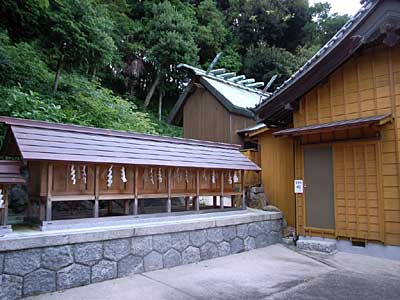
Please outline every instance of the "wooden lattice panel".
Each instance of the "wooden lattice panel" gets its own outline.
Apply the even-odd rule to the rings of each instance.
[[[350,238],[376,240],[382,240],[382,236],[381,232],[382,228],[381,221],[382,217],[380,211],[380,191],[379,174],[378,143],[374,142],[369,142],[365,143],[339,143],[334,145],[334,174],[335,196],[335,210],[336,236]]]

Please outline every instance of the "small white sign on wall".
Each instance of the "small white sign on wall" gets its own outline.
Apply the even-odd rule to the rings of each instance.
[[[294,180],[294,191],[296,194],[300,194],[303,193],[303,180]]]

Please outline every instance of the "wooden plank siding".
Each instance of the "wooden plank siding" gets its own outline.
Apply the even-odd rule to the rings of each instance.
[[[296,179],[302,179],[304,170],[302,144],[321,143],[325,142],[333,144],[334,156],[336,219],[336,231],[333,235],[351,238],[377,240],[389,245],[400,245],[400,129],[400,47],[377,46],[363,50],[344,64],[319,85],[315,87],[300,100],[299,111],[294,113],[294,128],[317,124],[377,115],[392,114],[394,121],[385,125],[379,130],[371,128],[337,131],[333,133],[326,133],[305,137],[297,140],[295,165]],[[306,233],[304,195],[297,195],[297,229],[302,234]],[[351,140],[359,138],[369,138],[356,142]]]
[[[237,144],[243,144],[242,138],[235,131],[255,125],[255,120],[246,117],[233,114],[227,111],[212,94],[202,87],[197,87],[195,92],[188,98],[183,109],[183,118],[184,138],[228,143]]]
[[[293,170],[294,166],[293,157],[293,140],[286,138],[276,138],[272,136],[271,131],[267,131],[258,136],[260,151],[262,173],[261,174],[262,182],[265,192],[270,204],[279,208],[282,212],[289,226],[295,226],[295,210],[294,187],[294,174]]]

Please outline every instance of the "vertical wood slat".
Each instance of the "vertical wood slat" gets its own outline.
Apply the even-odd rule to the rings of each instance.
[[[100,178],[100,167],[101,166],[97,165],[95,167],[95,188],[94,192],[95,196],[94,207],[94,217],[97,218],[99,217],[99,202]]]
[[[198,168],[196,171],[196,208],[195,206],[196,211],[199,211],[200,209],[200,178],[200,171]]]
[[[167,173],[168,171],[167,180],[167,190],[168,194],[167,205],[167,212],[170,213],[171,213],[172,209],[171,196],[171,192],[172,178],[171,174],[172,170],[171,168],[168,168]]]
[[[52,217],[52,202],[51,198],[52,196],[53,176],[53,163],[49,163],[48,165],[47,176],[47,186],[46,213],[46,221],[51,221]]]
[[[358,206],[359,208],[358,189],[357,178],[356,173],[357,173],[356,154],[356,150],[354,145],[352,148],[353,165],[354,179],[354,192],[355,210],[356,212],[355,217],[356,227],[355,232],[356,237],[360,237],[359,234],[359,217]]]
[[[134,176],[134,206],[133,211],[134,215],[137,215],[138,213],[138,183],[139,171],[139,167],[135,167]]]
[[[363,147],[364,153],[364,159],[363,164],[364,162],[364,167],[365,185],[368,186],[368,172],[367,153],[367,146],[365,146]],[[367,219],[366,217],[367,223],[367,234],[366,239],[368,239],[370,235],[370,222],[369,205],[368,201],[367,192],[366,193],[366,198],[365,196],[366,206],[366,211]]]
[[[221,189],[220,204],[220,209],[224,209],[224,198],[223,200],[224,194],[224,171],[221,171]]]
[[[380,142],[377,142],[375,148],[377,174],[377,178],[378,198],[378,215],[379,231],[381,240],[384,244],[386,242],[385,235],[385,226],[384,221],[385,223],[384,208],[384,202],[382,201],[383,197],[382,186],[382,172],[381,165],[382,167],[381,155],[382,151]]]

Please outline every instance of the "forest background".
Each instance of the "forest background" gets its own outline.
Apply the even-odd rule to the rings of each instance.
[[[165,0],[2,0],[0,4],[0,115],[149,133],[176,136],[182,136],[182,129],[167,124],[164,120],[179,96],[187,79],[186,75],[176,67],[180,62],[206,69],[217,53],[222,51],[223,55],[215,67],[222,68],[266,82],[275,74],[279,75],[272,89],[285,80],[335,34],[350,16],[331,13],[329,3],[320,3],[310,6],[307,0]],[[162,109],[159,114],[160,101]]]

